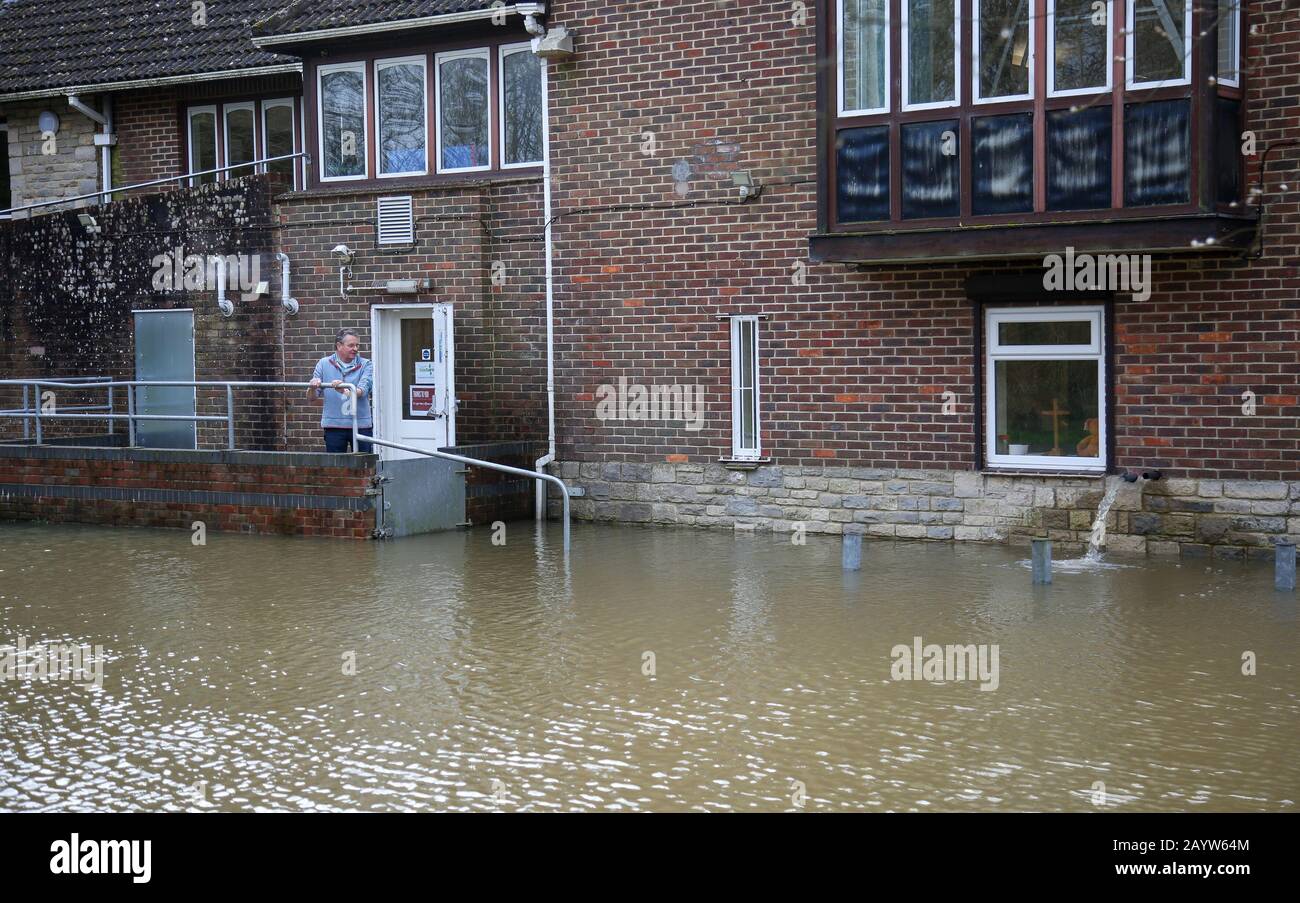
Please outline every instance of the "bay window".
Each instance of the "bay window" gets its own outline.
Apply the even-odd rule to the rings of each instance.
[[[323,66],[318,69],[318,119],[320,132],[321,181],[334,181],[364,179],[367,174],[367,138],[366,125],[368,118],[366,80],[366,67],[364,63],[346,63]]]
[[[813,259],[861,262],[1036,255],[1064,247],[1049,227],[1082,224],[1096,229],[1070,237],[1075,245],[1117,250],[1245,247],[1252,238],[1254,215],[1245,205],[1243,163],[1235,143],[1242,130],[1241,52],[1246,32],[1240,0],[944,0],[819,0],[826,15],[819,44],[836,63],[834,77],[821,81],[819,230],[809,239]]]
[[[269,164],[255,162],[273,157],[291,155],[298,151],[298,102],[293,96],[261,100],[231,100],[187,107],[183,135],[184,157],[190,173],[219,169],[224,171],[190,178],[190,185],[207,184],[269,171],[282,174],[292,186],[297,184],[298,163],[291,159]]]
[[[991,308],[986,311],[986,461],[989,467],[1104,471],[1106,467],[1105,320],[1103,307],[1097,306]]]
[[[426,157],[427,131],[425,118],[426,102],[426,70],[423,56],[402,59],[377,61],[375,65],[376,76],[378,155],[379,178],[398,175],[422,175],[427,172]]]
[[[489,55],[486,48],[437,54],[435,59],[439,113],[438,124],[438,172],[470,171],[488,169],[491,164],[489,73]]]

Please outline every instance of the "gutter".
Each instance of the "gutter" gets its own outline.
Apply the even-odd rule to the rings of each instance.
[[[95,84],[86,84],[52,88],[45,88],[0,95],[0,103],[88,93],[99,93],[165,86],[195,82],[213,81],[231,78],[249,77],[302,72],[302,63],[292,63],[269,66],[208,72]]]
[[[521,16],[545,14],[545,3],[531,2],[495,7],[402,20],[317,30],[308,32],[279,34],[253,38],[252,42],[255,47],[262,49],[288,43],[298,43],[383,33],[475,21],[513,14]]]

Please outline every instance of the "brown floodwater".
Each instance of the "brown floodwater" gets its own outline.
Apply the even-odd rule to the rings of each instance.
[[[503,546],[486,529],[374,543],[211,534],[201,547],[186,532],[0,524],[0,645],[65,643],[103,646],[103,685],[15,678],[0,682],[0,809],[7,810],[1026,810],[1293,810],[1300,795],[1300,677],[1296,595],[1274,592],[1269,563],[1116,558],[1130,567],[1062,572],[1050,588],[1033,588],[1022,554],[1007,548],[868,542],[861,573],[841,572],[839,541],[817,536],[797,546],[787,536],[578,525],[568,573],[558,557],[558,529],[511,523]],[[997,689],[970,680],[893,680],[894,650],[920,636],[925,644],[997,644]],[[1244,654],[1253,653],[1257,674],[1242,674]]]

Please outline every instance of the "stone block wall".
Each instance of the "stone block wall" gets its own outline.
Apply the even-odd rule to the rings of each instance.
[[[68,106],[64,97],[4,105],[0,113],[9,125],[9,163],[14,206],[90,193],[100,189],[100,152],[93,142],[98,125],[78,111]],[[59,117],[60,125],[54,137],[53,153],[45,153],[47,145],[38,125],[39,115],[48,109]],[[98,98],[83,98],[90,106],[99,107]]]
[[[941,541],[966,541],[1026,545],[1032,537],[1049,536],[1060,554],[1080,554],[1087,548],[1099,506],[1110,488],[1115,494],[1105,521],[1105,548],[1107,552],[1230,558],[1268,558],[1278,538],[1300,538],[1300,482],[1236,480],[1162,479],[1129,483],[1118,478],[1001,475],[943,470],[769,465],[750,470],[730,469],[717,463],[607,464],[566,462],[552,469],[570,485],[583,488],[584,495],[573,500],[573,516],[588,520],[754,530],[836,534],[855,531],[878,538]],[[551,501],[551,515],[558,515],[558,503]]]

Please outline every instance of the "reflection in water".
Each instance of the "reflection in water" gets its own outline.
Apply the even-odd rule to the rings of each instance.
[[[579,526],[568,572],[560,562],[559,530],[518,523],[498,547],[487,529],[374,544],[218,535],[196,548],[187,532],[0,525],[0,641],[102,644],[108,659],[102,691],[67,682],[0,682],[0,810],[248,809],[309,810],[548,809],[792,809],[792,787],[804,786],[809,810],[1088,810],[1097,781],[1105,784],[1107,807],[1128,810],[1288,810],[1300,793],[1296,600],[1274,592],[1267,564],[1133,559],[1125,569],[1059,574],[1052,587],[1033,587],[1014,549],[868,542],[860,574],[842,573],[835,541],[630,528]],[[981,693],[976,682],[890,681],[890,649],[917,636],[936,644],[999,644],[999,689]],[[1256,677],[1241,674],[1246,650],[1259,661]],[[654,652],[654,673],[643,673],[645,652]]]

